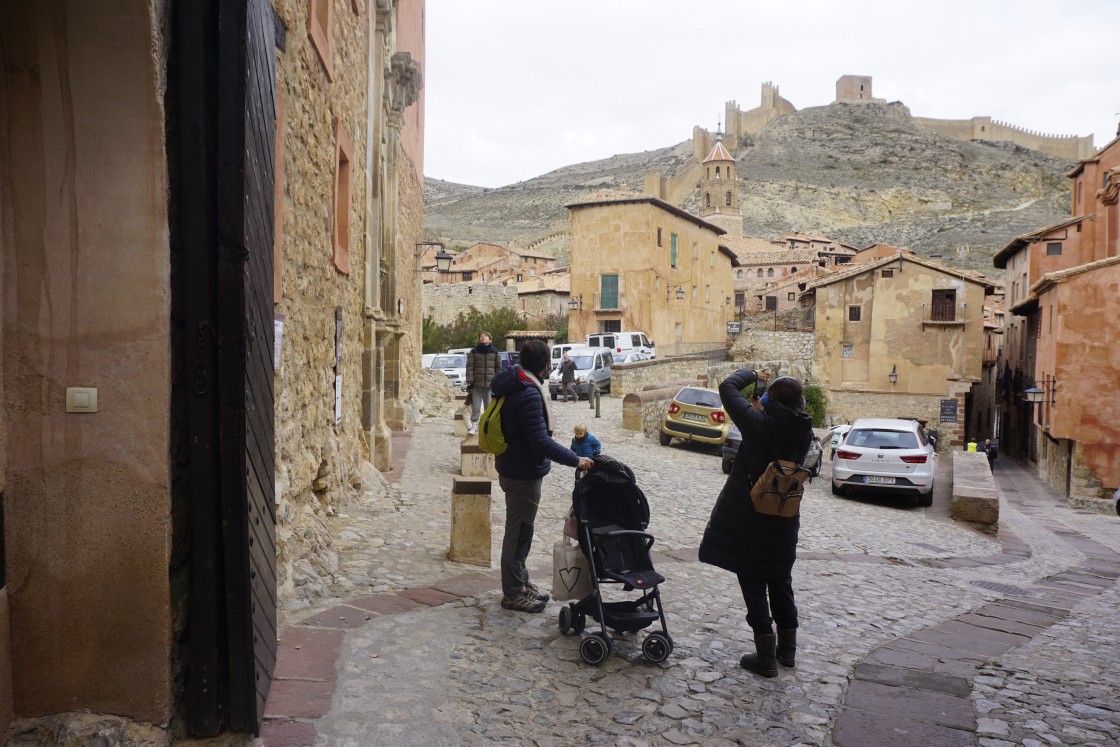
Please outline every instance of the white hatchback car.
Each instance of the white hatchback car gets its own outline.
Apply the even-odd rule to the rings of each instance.
[[[442,372],[457,388],[466,391],[466,356],[459,354],[441,354],[434,357],[431,362],[430,369]]]
[[[914,420],[866,418],[856,420],[834,454],[832,476],[832,493],[842,495],[847,489],[917,495],[919,506],[931,506],[936,459],[934,447],[919,424]]]

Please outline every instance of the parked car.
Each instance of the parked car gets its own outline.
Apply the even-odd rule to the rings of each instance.
[[[587,348],[577,347],[566,351],[576,367],[576,386],[577,398],[587,397],[591,386],[595,386],[600,392],[610,391],[611,381],[611,366],[613,362],[612,352],[606,348]],[[556,400],[561,392],[561,380],[558,368],[549,375],[548,383],[551,399]]]
[[[732,425],[722,445],[722,469],[725,474],[730,474],[736,456],[743,437],[737,425]],[[823,450],[820,438],[814,435],[808,451],[803,462],[805,466],[814,477],[818,476],[822,465]]]
[[[452,355],[465,355],[471,351],[474,347],[467,347],[463,348],[455,348],[447,350],[447,354]]]
[[[932,506],[936,453],[925,432],[917,422],[912,420],[867,418],[856,420],[838,448],[833,461],[832,490],[835,495],[843,495],[846,490],[853,489],[911,495],[916,495],[920,506]]]
[[[723,445],[733,424],[724,410],[717,390],[697,387],[684,387],[677,393],[669,404],[661,422],[660,435],[660,445],[669,445],[673,438],[716,445]]]
[[[627,353],[620,359],[616,354],[615,358],[615,362],[626,363],[649,360],[650,356],[644,353],[637,351],[632,351],[634,352]]]
[[[422,362],[421,364],[423,368],[430,368],[432,361],[440,354],[422,354]]]
[[[616,354],[620,355],[633,351],[645,353],[651,358],[655,357],[654,343],[648,339],[644,333],[636,331],[622,331],[618,332],[600,332],[587,335],[587,346],[592,347],[608,347]]]
[[[740,445],[742,441],[742,436],[738,426],[732,424],[722,445],[722,470],[724,474],[730,474],[736,456]]]
[[[466,389],[466,356],[459,354],[452,355],[446,354],[435,356],[431,363],[430,368],[444,373],[451,381],[455,386],[465,391]]]
[[[831,460],[835,458],[836,451],[838,447],[842,442],[844,437],[851,429],[851,425],[847,424],[833,425],[829,430],[830,434],[829,451],[829,459]]]

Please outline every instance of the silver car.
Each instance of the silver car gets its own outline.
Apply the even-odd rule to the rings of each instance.
[[[444,373],[457,388],[464,390],[466,389],[466,356],[461,354],[436,355],[431,361],[430,368]]]

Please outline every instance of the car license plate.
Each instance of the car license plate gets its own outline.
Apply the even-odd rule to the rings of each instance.
[[[894,485],[896,482],[896,478],[892,477],[876,476],[865,476],[865,483],[868,484]]]
[[[685,412],[687,413],[683,413],[683,418],[686,420],[698,422],[706,422],[706,418],[702,415],[693,413]]]

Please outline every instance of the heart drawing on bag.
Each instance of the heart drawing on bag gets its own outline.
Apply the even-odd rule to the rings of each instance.
[[[581,568],[575,567],[577,568],[568,568],[560,569],[559,572],[560,579],[568,592],[571,592],[579,581],[579,579]]]

